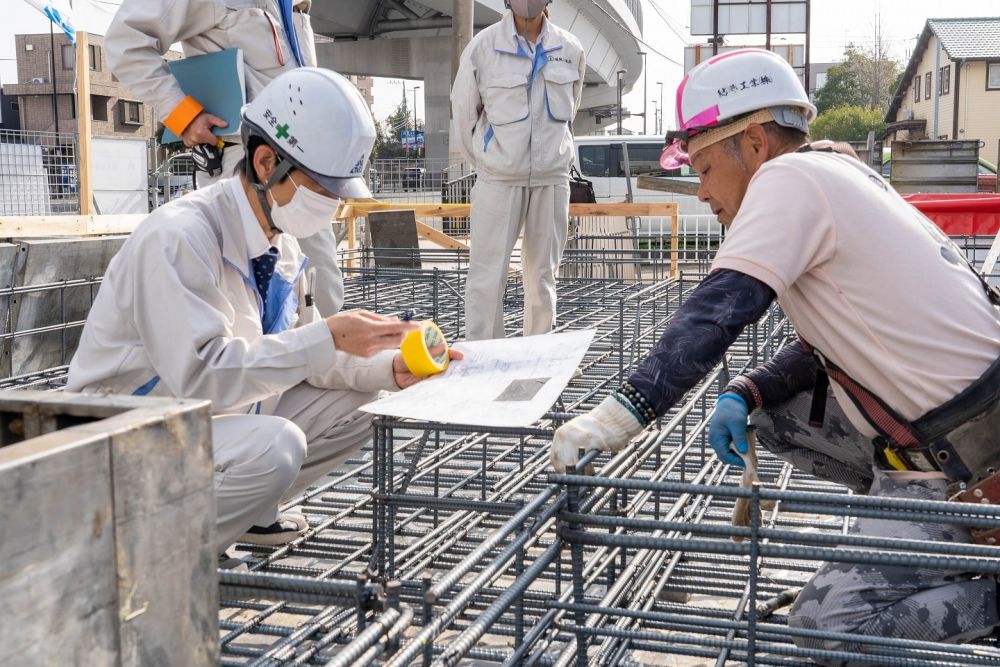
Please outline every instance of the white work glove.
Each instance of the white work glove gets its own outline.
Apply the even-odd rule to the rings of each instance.
[[[556,430],[554,436],[550,455],[552,466],[558,473],[573,472],[582,452],[593,449],[608,452],[617,452],[624,448],[634,436],[642,431],[643,427],[633,413],[614,396],[608,396],[595,408],[589,413],[576,417]]]

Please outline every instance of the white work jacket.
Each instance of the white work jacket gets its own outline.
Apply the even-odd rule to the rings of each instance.
[[[586,68],[584,52],[577,38],[546,19],[543,31],[532,53],[516,32],[512,13],[508,10],[502,20],[477,34],[463,52],[451,95],[454,136],[463,155],[476,169],[478,177],[490,182],[512,185],[543,186],[566,182],[573,159],[573,138],[571,125],[580,103]]]
[[[262,302],[251,271],[251,258],[259,248],[248,247],[248,236],[260,230],[238,176],[196,191],[155,210],[141,223],[109,265],[71,363],[67,389],[77,391],[210,399],[217,414],[271,414],[282,392],[304,381],[321,388],[369,391],[397,389],[392,375],[392,350],[365,359],[336,349],[327,325],[310,302],[304,271],[307,261],[294,237],[280,233],[270,241],[280,252],[266,305]],[[265,334],[262,321],[267,319],[270,333]],[[254,246],[267,245],[266,237]]]
[[[284,29],[277,0],[124,0],[105,35],[105,47],[109,64],[116,77],[135,95],[155,108],[157,118],[161,123],[186,96],[183,92],[162,57],[174,43],[180,42],[186,57],[233,48],[242,49],[247,101],[251,100],[273,79],[283,72],[298,66]],[[304,66],[316,66],[314,37],[308,12],[312,0],[300,0],[291,16]],[[230,128],[236,134],[239,128]]]

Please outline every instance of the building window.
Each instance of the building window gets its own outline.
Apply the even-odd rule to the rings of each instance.
[[[924,85],[925,89],[924,94],[924,99],[930,99],[932,90],[932,72],[927,72],[925,76],[925,83]]]
[[[121,121],[123,124],[136,125],[141,125],[143,121],[142,112],[142,105],[140,102],[125,100],[120,100],[121,116]]]
[[[106,96],[95,95],[91,95],[91,116],[93,121],[108,121],[108,103],[110,98]]]
[[[71,44],[67,44],[61,46],[62,68],[65,70],[75,70],[75,47]]]
[[[950,91],[950,65],[940,68],[938,76],[938,96],[948,95]]]
[[[101,51],[100,46],[91,44],[92,45],[88,45],[89,53],[89,66],[92,71],[101,71]]]
[[[987,63],[987,73],[986,90],[1000,90],[1000,62],[993,62],[991,63]]]
[[[919,74],[918,76],[914,77],[913,83],[914,91],[914,102],[919,102],[921,98],[921,84],[922,78]]]
[[[12,101],[9,103],[9,107],[10,111],[15,113],[19,112],[19,105],[18,101]]]

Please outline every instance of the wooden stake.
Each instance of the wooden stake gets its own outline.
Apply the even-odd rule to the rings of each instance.
[[[81,215],[92,215],[93,191],[91,177],[91,117],[88,34],[80,30],[76,34],[76,60],[77,94],[76,106],[78,125],[78,166],[80,210]]]

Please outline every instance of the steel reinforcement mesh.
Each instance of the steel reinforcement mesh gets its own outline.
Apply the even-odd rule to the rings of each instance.
[[[537,665],[803,665],[815,659],[833,664],[914,665],[1000,664],[1000,652],[990,637],[962,646],[879,637],[860,637],[788,628],[787,609],[796,592],[823,562],[949,565],[995,577],[1000,570],[991,547],[916,543],[849,536],[846,529],[854,515],[897,517],[903,512],[924,520],[956,522],[956,504],[867,499],[796,470],[761,451],[760,488],[739,489],[739,475],[706,452],[707,421],[718,392],[730,376],[766,360],[795,333],[776,307],[746,331],[724,360],[685,400],[618,455],[590,453],[580,475],[553,475],[547,458],[553,432],[560,424],[596,405],[655,343],[667,320],[696,286],[698,280],[562,278],[559,287],[559,324],[564,329],[595,328],[596,337],[579,370],[549,414],[529,428],[491,429],[377,417],[371,445],[316,487],[288,504],[307,515],[311,531],[291,545],[272,549],[237,545],[230,552],[250,574],[278,581],[255,598],[223,596],[221,630],[224,664]],[[385,313],[412,309],[437,320],[451,339],[462,337],[464,273],[433,271],[364,274],[349,283],[348,302]],[[521,288],[512,278],[505,303],[508,333],[520,327]],[[736,500],[764,508],[746,529],[730,525]],[[309,605],[308,581],[331,583],[341,595]],[[963,507],[969,526],[1000,522],[1000,511]]]

